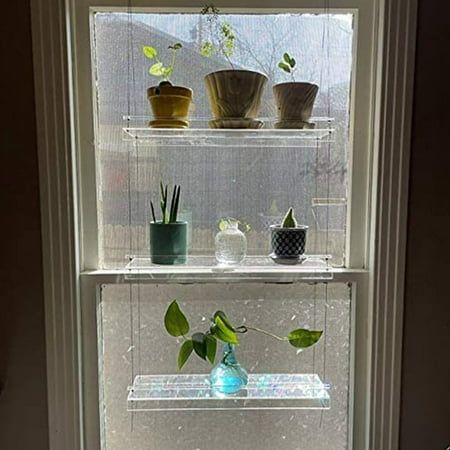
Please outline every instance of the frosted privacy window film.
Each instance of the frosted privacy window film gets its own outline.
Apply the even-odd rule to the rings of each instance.
[[[100,339],[101,389],[103,397],[102,423],[106,450],[183,450],[219,448],[223,450],[249,449],[270,450],[343,450],[348,449],[348,433],[350,334],[350,289],[346,284],[312,285],[295,284],[285,285],[241,284],[168,285],[106,285],[102,287],[99,313],[101,326]],[[270,391],[261,406],[265,408],[281,407],[281,409],[258,409],[258,403],[253,401],[251,410],[230,409],[219,411],[210,410],[190,411],[147,411],[157,405],[148,400],[134,411],[127,411],[128,388],[137,378],[145,382],[145,376],[172,376],[178,374],[176,360],[179,344],[164,330],[163,317],[168,305],[173,298],[178,298],[179,305],[189,317],[192,327],[199,331],[204,328],[209,316],[217,309],[224,309],[232,321],[245,323],[281,334],[287,330],[298,327],[324,330],[324,334],[317,346],[303,351],[261,335],[246,333],[236,351],[240,363],[251,374],[282,374],[278,381],[309,381],[308,387],[301,395],[311,396],[320,392],[323,409],[317,409],[318,401],[302,405],[307,409],[295,410],[282,409],[284,404],[280,399],[281,392]],[[199,374],[207,375],[212,366],[197,358],[190,357],[180,375]],[[322,386],[327,385],[328,401],[324,392],[310,390]],[[201,404],[192,399],[186,405],[202,409]]]
[[[219,56],[207,59],[199,54],[198,49],[206,19],[198,14],[95,13],[92,39],[97,105],[96,153],[100,267],[123,267],[128,255],[148,256],[149,252],[148,228],[150,199],[157,197],[159,181],[182,184],[182,217],[191,223],[190,254],[209,255],[214,253],[214,237],[219,219],[230,215],[252,225],[248,237],[248,254],[268,254],[268,225],[275,223],[290,205],[294,206],[299,220],[310,227],[307,248],[309,254],[331,253],[335,265],[342,265],[345,245],[348,154],[349,95],[351,82],[353,19],[352,14],[225,14],[223,18],[235,27],[236,50],[233,60],[235,67],[263,71],[269,78],[264,94],[260,115],[265,124],[265,138],[257,142],[249,137],[238,136],[224,144],[222,140],[199,139],[195,132],[176,140],[170,138],[144,139],[122,132],[123,127],[144,127],[151,117],[145,89],[157,81],[148,74],[149,60],[142,55],[142,45],[152,45],[160,49],[163,58],[168,45],[180,41],[184,48],[179,52],[173,82],[194,89],[194,106],[191,112],[192,127],[207,127],[207,120],[211,117],[203,77],[213,71],[226,68],[228,63]],[[334,129],[330,137],[327,131],[321,139],[284,139],[270,131],[276,114],[272,91],[272,84],[290,79],[276,67],[284,51],[296,56],[298,64],[297,80],[315,82],[321,87],[312,115],[323,119],[314,121],[319,129]],[[132,117],[124,121],[124,115]]]

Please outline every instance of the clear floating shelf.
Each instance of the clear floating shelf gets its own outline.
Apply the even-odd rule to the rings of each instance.
[[[126,114],[122,116],[122,120],[130,127],[142,127],[147,126],[148,122],[154,118],[149,115],[128,115]],[[314,116],[310,118],[310,122],[316,124],[316,128],[328,128],[336,120],[332,117],[318,116]],[[209,128],[208,122],[212,117],[192,116],[188,118],[191,128]],[[274,128],[274,124],[278,119],[274,117],[258,117],[257,119],[264,122],[264,128]]]
[[[305,255],[305,260],[301,263],[294,265],[283,265],[274,263],[269,256],[247,256],[242,263],[235,265],[224,265],[218,264],[214,256],[189,256],[186,263],[181,265],[158,265],[151,262],[150,258],[140,257],[135,257],[127,264],[125,272],[125,279],[132,280],[146,279],[184,281],[238,281],[293,282],[303,280],[314,282],[333,280],[333,269],[330,263],[331,256],[325,255]]]
[[[135,377],[133,385],[129,389],[127,403],[128,411],[220,410],[234,409],[247,410],[276,409],[330,409],[329,387],[323,383],[317,374],[249,374],[249,381],[246,387],[237,393],[231,395],[215,394],[209,386],[207,374],[197,375],[139,375]]]
[[[311,122],[317,124],[315,129],[278,129],[272,128],[273,119],[262,119],[265,123],[265,127],[258,129],[208,129],[208,119],[204,118],[191,119],[192,128],[180,129],[166,129],[150,128],[144,124],[150,117],[138,116],[123,116],[128,126],[123,128],[123,136],[124,140],[133,142],[134,146],[146,146],[187,147],[191,146],[214,147],[259,147],[263,148],[272,147],[283,148],[281,147],[316,148],[322,144],[332,142],[334,129],[330,127],[334,119],[328,118],[312,118]]]
[[[286,130],[264,129],[195,129],[191,128],[185,129],[127,128],[123,128],[124,139],[132,141],[134,146],[195,147],[259,147],[264,148],[273,147],[280,148],[284,147],[315,148],[324,143],[332,142],[333,129]]]

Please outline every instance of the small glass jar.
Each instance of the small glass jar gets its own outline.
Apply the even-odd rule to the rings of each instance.
[[[215,254],[217,261],[221,264],[227,264],[229,265],[238,264],[245,258],[247,251],[247,240],[245,234],[238,228],[239,222],[232,219],[226,219],[221,221],[221,231],[218,232],[215,238],[215,247],[216,251]]]

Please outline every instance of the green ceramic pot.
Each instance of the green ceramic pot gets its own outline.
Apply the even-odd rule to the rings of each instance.
[[[167,265],[182,264],[186,263],[187,255],[187,231],[188,223],[183,221],[169,224],[164,224],[160,222],[150,222],[150,252],[152,263],[157,264],[165,264]]]

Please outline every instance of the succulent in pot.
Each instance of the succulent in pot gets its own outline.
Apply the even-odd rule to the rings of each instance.
[[[308,226],[298,224],[294,216],[293,208],[289,208],[283,221],[280,225],[270,225],[271,235],[271,244],[272,252],[270,256],[276,263],[285,264],[296,264],[302,260],[306,244],[306,237]]]
[[[159,222],[156,218],[155,209],[152,201],[150,204],[153,221],[150,224],[150,252],[152,264],[164,264],[168,265],[181,264],[185,263],[187,258],[187,234],[188,222],[177,220],[180,201],[180,186],[174,185],[170,206],[169,208],[168,200],[168,186],[160,183],[160,194],[161,198],[160,203],[162,218]]]
[[[202,9],[201,14],[206,15],[209,25],[209,38],[201,43],[200,54],[205,57],[210,57],[214,55],[223,55],[230,65],[230,69],[213,72],[204,77],[211,109],[214,119],[209,121],[209,127],[214,128],[259,128],[263,127],[263,122],[256,119],[260,108],[262,94],[267,80],[266,76],[258,72],[234,68],[231,58],[235,49],[235,32],[229,23],[219,21],[219,11],[214,5],[207,5]]]
[[[176,43],[168,47],[172,54],[170,65],[166,66],[159,60],[157,49],[151,46],[143,46],[143,53],[148,59],[156,61],[149,69],[149,74],[161,79],[158,85],[147,88],[147,95],[155,118],[149,122],[149,126],[155,128],[186,128],[190,125],[187,119],[193,95],[193,91],[189,88],[181,86],[175,86],[170,82],[170,78],[173,73],[175,65],[177,51],[182,48],[182,43]]]
[[[314,128],[315,124],[309,122],[316,97],[319,89],[318,85],[312,83],[295,81],[295,74],[297,67],[296,60],[287,53],[284,53],[283,57],[278,66],[281,70],[291,75],[292,81],[277,84],[273,86],[273,90],[278,114],[278,121],[274,123],[275,128],[292,128],[297,129],[310,128]]]

